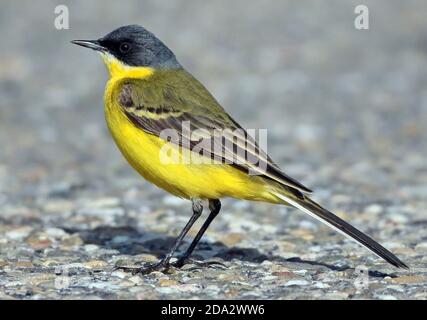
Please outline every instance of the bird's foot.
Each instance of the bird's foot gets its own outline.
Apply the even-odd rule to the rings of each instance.
[[[188,269],[191,270],[203,268],[224,269],[228,267],[222,263],[218,261],[199,261],[183,256],[176,261],[172,263],[163,259],[155,263],[149,264],[144,265],[140,267],[136,266],[116,266],[113,270],[121,270],[133,274],[133,275],[138,274],[146,275],[151,273],[155,271],[166,273],[172,268],[181,269],[185,265],[190,265],[195,266]]]
[[[169,270],[170,270],[171,264],[166,260],[163,259],[159,261],[158,262],[144,265],[140,267],[117,266],[113,269],[115,270],[121,270],[125,272],[132,273],[133,275],[138,274],[146,275],[151,273],[155,271],[159,271],[165,273]]]
[[[172,263],[171,264],[172,267],[179,269],[188,264],[194,265],[196,267],[193,269],[204,268],[224,269],[228,267],[222,263],[218,261],[199,261],[192,259],[188,257],[182,256],[176,261]]]

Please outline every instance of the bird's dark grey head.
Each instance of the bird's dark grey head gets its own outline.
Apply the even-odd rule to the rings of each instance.
[[[181,68],[173,52],[153,34],[141,26],[137,25],[129,25],[118,28],[100,39],[93,41],[75,40],[73,43],[111,54],[124,63],[131,66],[140,66],[158,68]]]

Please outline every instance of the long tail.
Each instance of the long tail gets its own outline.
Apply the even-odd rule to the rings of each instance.
[[[325,209],[305,195],[301,198],[283,195],[282,193],[274,192],[275,195],[287,203],[299,209],[313,217],[329,226],[335,230],[357,242],[394,266],[398,268],[403,268],[408,269],[410,268],[392,253],[371,238],[332,213]]]

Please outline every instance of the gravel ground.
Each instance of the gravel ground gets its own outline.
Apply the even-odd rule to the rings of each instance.
[[[355,1],[328,1],[328,6],[318,1],[135,1],[123,3],[108,1],[69,1],[71,30],[56,31],[53,24],[55,1],[44,1],[35,6],[29,1],[3,1],[0,5],[0,171],[0,298],[35,299],[163,299],[167,298],[330,299],[427,299],[427,225],[427,132],[427,38],[426,3],[421,1],[363,1],[370,9],[370,31],[357,31],[353,26]],[[165,252],[190,215],[190,203],[172,197],[142,180],[125,162],[111,140],[103,120],[102,101],[103,89],[107,76],[98,56],[68,43],[73,38],[95,38],[121,25],[137,22],[152,30],[174,50],[182,63],[204,83],[235,118],[248,128],[268,128],[269,153],[288,173],[315,190],[316,199],[381,242],[412,267],[409,271],[396,270],[355,244],[293,209],[278,206],[224,199],[222,211],[195,252],[197,259],[222,261],[228,268],[202,269],[190,264],[180,271],[139,276],[112,270],[114,265],[154,261]],[[196,233],[192,229],[186,245]]]

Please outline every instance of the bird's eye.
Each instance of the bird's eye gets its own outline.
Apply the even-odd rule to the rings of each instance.
[[[129,52],[131,48],[130,44],[125,42],[126,43],[122,43],[119,48],[119,50],[122,52],[120,53],[125,53]]]

